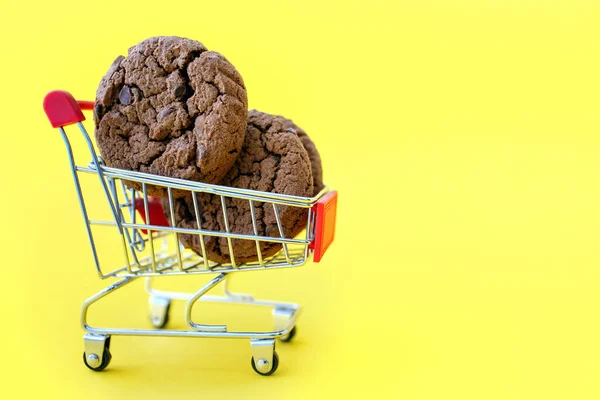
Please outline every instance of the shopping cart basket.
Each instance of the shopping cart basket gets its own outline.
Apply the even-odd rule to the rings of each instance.
[[[249,295],[234,294],[227,289],[227,277],[236,272],[303,266],[311,257],[318,263],[334,238],[337,197],[337,192],[325,188],[314,197],[308,198],[212,185],[108,167],[97,154],[83,123],[85,119],[82,110],[91,110],[95,103],[87,101],[77,101],[66,91],[52,91],[45,96],[43,106],[52,126],[60,131],[67,149],[71,170],[95,265],[100,278],[120,278],[115,282],[86,300],[81,310],[81,325],[85,331],[83,360],[86,366],[95,371],[101,371],[107,367],[111,359],[110,344],[112,335],[232,338],[250,339],[252,352],[251,365],[256,372],[262,375],[271,375],[278,368],[278,357],[275,351],[275,340],[290,341],[295,333],[295,327],[300,308],[297,304],[258,300]],[[141,277],[146,277],[146,288],[149,295],[150,319],[156,329],[130,329],[93,327],[87,321],[88,309],[92,304]],[[229,331],[226,325],[212,325],[197,323],[192,320],[192,308],[198,300],[272,307],[273,311],[274,331],[252,332]],[[180,234],[197,234],[202,245],[206,236],[226,238],[232,260],[225,264],[208,261],[204,246],[201,255],[182,247],[177,239]],[[216,275],[194,293],[171,292],[153,289],[151,281],[155,276],[210,274]],[[97,247],[106,244],[96,239],[96,227],[108,227],[117,233],[125,261],[123,266],[107,269],[101,264]],[[202,230],[201,215],[196,197],[197,193],[208,193],[221,197],[225,231]],[[228,199],[242,199],[248,201],[251,210],[254,235],[230,232],[225,204]],[[198,229],[187,229],[176,227],[173,218],[173,190],[190,192],[193,196]],[[100,188],[108,203],[107,216],[92,220],[93,207],[86,206],[80,180],[81,175],[98,176]],[[297,207],[309,210],[305,234],[295,238],[284,237],[278,211],[283,207]],[[254,208],[257,204],[273,208],[280,233],[279,237],[259,235]],[[77,165],[65,126],[77,124],[92,157],[88,165]],[[258,261],[236,264],[232,240],[248,240],[257,244]],[[170,306],[172,300],[187,301],[183,312],[187,330],[163,329],[168,321]],[[148,186],[159,186],[166,189],[171,221],[165,218],[160,201],[147,195]],[[272,257],[260,257],[260,243],[280,243],[283,249]],[[208,291],[220,283],[224,287],[224,296],[205,295]],[[129,189],[125,182],[136,182],[142,190]]]

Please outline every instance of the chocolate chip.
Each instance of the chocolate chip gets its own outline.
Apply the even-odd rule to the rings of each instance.
[[[128,86],[123,86],[119,94],[119,100],[123,105],[127,105],[131,103],[132,97],[131,91]]]
[[[96,104],[94,107],[94,112],[96,116],[96,118],[99,122],[102,118],[103,114],[103,108],[101,104],[97,103]]]
[[[180,98],[184,96],[186,94],[187,90],[185,86],[178,86],[174,88],[173,93],[175,97]]]
[[[158,119],[163,119],[170,114],[174,113],[175,111],[175,109],[171,107],[170,107],[161,111],[158,116],[160,118]]]
[[[288,128],[287,130],[286,128],[286,132],[290,133],[297,134],[296,130],[292,128]]]

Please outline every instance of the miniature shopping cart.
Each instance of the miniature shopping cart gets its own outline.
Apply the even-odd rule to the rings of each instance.
[[[313,198],[300,197],[219,186],[107,167],[96,153],[92,142],[82,123],[85,119],[82,110],[92,110],[94,102],[77,101],[65,91],[52,91],[44,97],[44,109],[53,127],[60,131],[68,152],[71,170],[95,265],[100,278],[120,278],[115,282],[86,300],[81,310],[81,325],[85,331],[83,360],[86,366],[95,371],[101,371],[107,367],[111,359],[110,346],[112,335],[232,338],[250,339],[252,353],[251,366],[260,375],[272,375],[276,370],[279,363],[274,340],[290,341],[294,335],[296,322],[301,307],[295,304],[257,300],[251,296],[232,293],[227,289],[227,277],[238,272],[303,266],[311,257],[318,263],[334,238],[337,192],[325,188]],[[89,307],[101,299],[141,277],[145,277],[149,300],[151,322],[156,329],[130,329],[93,327],[86,322]],[[273,307],[274,331],[238,332],[229,331],[226,325],[211,325],[198,323],[192,320],[192,308],[198,300]],[[206,236],[226,238],[232,261],[226,264],[208,261],[204,246],[201,255],[182,247],[178,239],[180,234],[198,234],[202,247]],[[151,281],[155,276],[213,274],[212,279],[194,293],[169,292],[153,289]],[[208,193],[221,197],[225,231],[202,230],[201,211],[195,195],[199,193]],[[225,205],[227,199],[243,199],[250,203],[254,235],[240,234],[230,232]],[[173,219],[173,194],[174,190],[192,193],[198,229],[177,228]],[[307,209],[308,218],[305,233],[295,238],[285,237],[279,215],[281,207],[297,207]],[[106,270],[100,261],[98,248],[106,243],[97,239],[97,229],[111,229],[118,242],[112,254],[122,251],[125,261],[123,266]],[[259,204],[273,208],[279,230],[279,237],[259,235],[254,207]],[[77,124],[91,155],[91,161],[86,165],[77,165],[65,126]],[[257,247],[258,261],[236,264],[232,243],[235,239],[253,241]],[[184,315],[187,330],[162,329],[168,322],[170,306],[172,300],[186,300]],[[81,181],[84,175],[97,180],[94,186],[100,196],[105,195],[107,202],[96,220],[93,214],[99,202],[85,201]],[[165,219],[160,201],[148,195],[146,189],[151,186],[166,188],[172,221]],[[280,243],[283,249],[271,257],[260,257],[260,243]],[[224,296],[205,295],[219,283],[223,284]],[[138,191],[128,188],[124,182],[135,182],[142,188]]]

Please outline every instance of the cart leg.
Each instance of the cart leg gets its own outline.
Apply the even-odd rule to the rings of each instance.
[[[92,370],[97,371],[102,371],[108,366],[112,358],[110,351],[110,342],[111,336],[104,333],[98,332],[98,329],[89,326],[87,322],[87,314],[90,306],[104,297],[122,287],[135,280],[137,277],[127,277],[116,282],[110,285],[86,300],[83,304],[81,312],[81,326],[87,332],[84,336],[84,347],[83,360],[85,365]]]
[[[102,371],[108,366],[112,358],[110,351],[110,335],[100,335],[88,333],[84,335],[84,348],[83,361],[87,367],[94,371]]]
[[[84,330],[89,333],[102,333],[100,332],[93,332],[96,330],[87,324],[87,316],[88,310],[90,306],[116,290],[123,287],[137,279],[139,277],[126,277],[110,285],[102,290],[96,294],[87,299],[83,304],[81,311],[80,320],[81,325]]]
[[[208,332],[226,332],[227,329],[226,325],[217,325],[197,324],[192,321],[192,309],[194,304],[207,292],[215,286],[227,278],[227,273],[221,273],[211,280],[190,297],[186,303],[185,312],[185,321],[187,326],[192,330]]]
[[[251,363],[253,370],[259,374],[265,376],[272,375],[277,370],[279,362],[278,356],[275,350],[275,339],[251,339],[252,356]]]

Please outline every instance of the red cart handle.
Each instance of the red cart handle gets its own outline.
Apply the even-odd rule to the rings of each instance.
[[[137,211],[143,220],[146,225],[160,226],[169,227],[170,225],[164,214],[162,205],[160,199],[155,197],[148,196],[148,206],[149,220],[146,219],[145,207],[143,198],[135,198],[134,204]],[[147,234],[147,229],[141,229],[142,233]]]
[[[312,209],[316,215],[315,224],[315,235],[314,240],[310,243],[309,248],[314,250],[313,261],[317,263],[321,260],[326,251],[333,241],[335,234],[337,203],[337,191],[331,191],[322,198]]]
[[[50,92],[44,97],[43,106],[45,112],[53,128],[63,127],[69,125],[85,121],[85,117],[83,114],[82,110],[92,110],[94,107],[94,101],[76,101],[70,93],[65,91],[56,90]]]
[[[94,101],[77,100],[78,105],[80,106],[81,110],[93,110],[95,104]]]

